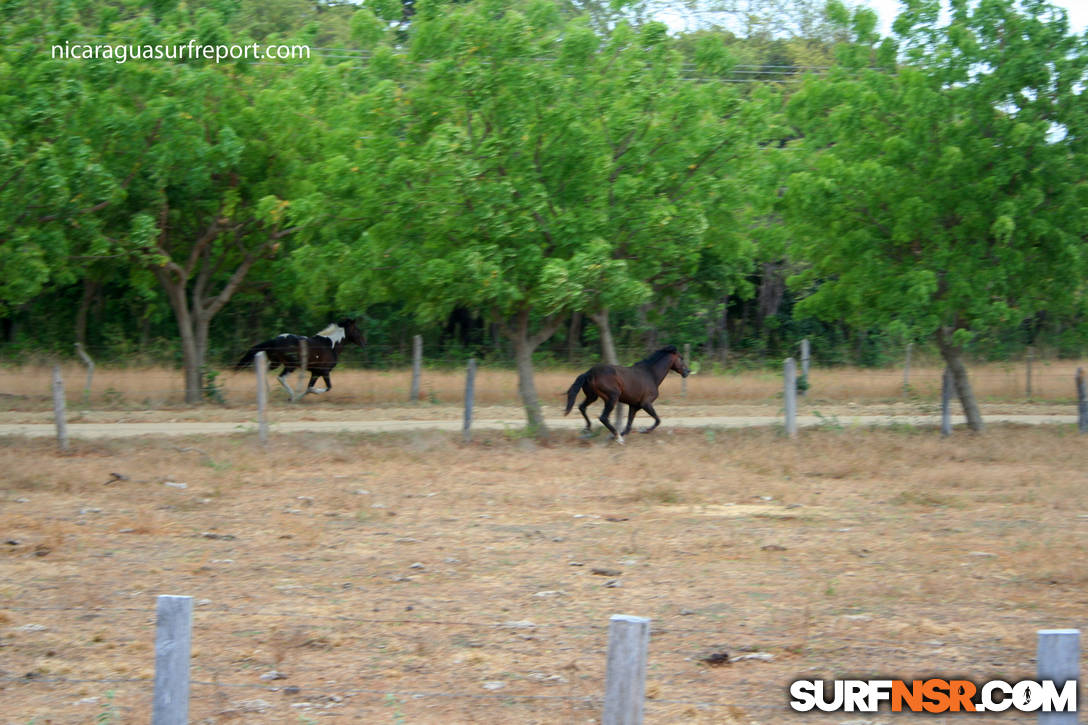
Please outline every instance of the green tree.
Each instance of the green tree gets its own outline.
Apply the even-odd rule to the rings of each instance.
[[[585,310],[600,328],[605,361],[618,363],[609,326],[609,313],[639,303],[641,316],[674,303],[678,297],[693,294],[702,284],[715,286],[714,298],[729,294],[738,280],[732,272],[748,268],[752,249],[745,239],[743,220],[756,198],[741,180],[757,146],[755,140],[767,121],[765,98],[745,97],[744,88],[717,80],[733,60],[717,38],[702,38],[688,62],[658,24],[648,24],[637,32],[621,24],[590,59],[579,96],[587,101],[583,116],[598,119],[601,154],[606,161],[607,183],[600,191],[603,213],[599,235],[608,240],[610,257],[625,264],[627,279],[646,288],[640,296],[606,293],[625,288],[610,278],[597,285],[586,285],[578,307]]]
[[[24,3],[7,3],[0,12],[0,216],[0,316],[22,306],[53,285],[73,284],[82,274],[78,256],[103,252],[106,246],[98,213],[120,200],[127,180],[115,177],[100,163],[93,139],[72,131],[91,106],[87,85],[83,78],[70,76],[64,61],[51,59],[48,41],[54,38],[49,29],[73,26],[70,8]]]
[[[438,322],[457,306],[480,310],[511,341],[519,374],[519,389],[531,428],[544,429],[533,377],[532,354],[573,310],[596,315],[607,335],[606,312],[647,302],[654,290],[674,288],[696,274],[709,242],[733,237],[733,233],[711,233],[709,220],[736,206],[726,180],[745,137],[731,121],[740,111],[736,94],[726,87],[689,78],[662,25],[652,23],[636,29],[622,23],[604,38],[582,19],[565,19],[557,3],[539,0],[517,7],[501,2],[420,5],[409,29],[407,49],[377,48],[369,64],[390,80],[375,83],[359,108],[360,164],[372,170],[376,190],[362,193],[364,211],[356,215],[378,220],[343,251],[345,260],[368,257],[382,278],[365,289],[348,281],[360,295],[394,294],[411,302],[423,322]],[[321,258],[324,250],[314,247],[299,256]]]
[[[11,184],[15,198],[2,200],[5,216],[21,205],[35,211],[25,219],[16,218],[14,243],[3,248],[20,250],[19,265],[36,286],[19,292],[25,297],[43,289],[46,282],[66,282],[80,276],[101,275],[102,260],[114,259],[136,290],[144,294],[157,287],[165,295],[175,316],[183,361],[187,402],[200,402],[211,321],[228,303],[257,264],[286,255],[288,239],[329,214],[316,169],[330,163],[318,102],[338,71],[304,64],[291,69],[261,64],[98,59],[78,60],[27,58],[36,73],[21,93],[30,99],[24,133],[13,134],[19,145],[12,152],[19,163]],[[190,26],[188,13],[164,3],[159,16],[102,14],[100,23],[110,42],[136,46],[184,45],[191,37],[208,44],[234,42],[226,29],[230,10],[199,9]],[[66,3],[56,3],[53,14],[19,24],[27,43],[38,43],[37,51],[88,32]]]
[[[950,370],[971,429],[982,430],[982,420],[967,377],[964,348],[980,332],[1014,326],[1043,308],[1056,314],[1070,311],[1083,293],[1085,213],[1088,209],[1088,185],[1085,177],[1086,109],[1082,95],[1087,61],[1083,40],[1070,34],[1064,12],[1040,0],[985,0],[979,3],[953,2],[951,16],[944,21],[937,0],[911,0],[893,26],[902,43],[901,63],[887,40],[877,46],[874,17],[866,10],[854,14],[855,44],[840,47],[841,64],[824,78],[811,78],[791,102],[790,113],[812,154],[807,169],[789,178],[786,208],[795,227],[795,256],[810,265],[791,281],[808,295],[797,308],[828,319],[842,315],[857,323],[918,336],[933,336]]]

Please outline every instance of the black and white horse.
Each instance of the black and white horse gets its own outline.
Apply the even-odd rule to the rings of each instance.
[[[283,370],[276,378],[288,393],[292,402],[309,393],[322,393],[331,390],[330,372],[336,366],[340,351],[347,340],[363,347],[364,343],[362,335],[352,318],[343,318],[331,324],[313,336],[308,337],[287,333],[257,344],[248,350],[235,366],[235,370],[240,370],[251,364],[258,352],[265,351],[269,362],[269,371],[281,366]],[[312,374],[306,390],[298,397],[284,378],[301,367],[302,351],[306,349],[306,368]],[[326,387],[318,390],[314,385],[318,377],[323,378]]]

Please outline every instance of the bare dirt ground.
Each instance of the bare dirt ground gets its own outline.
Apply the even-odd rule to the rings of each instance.
[[[191,718],[193,723],[570,723],[598,721],[609,615],[625,612],[653,619],[647,685],[647,723],[900,722],[889,715],[792,715],[786,708],[788,682],[800,678],[963,676],[973,680],[1033,678],[1036,629],[1083,626],[1088,604],[1088,451],[1072,426],[993,426],[985,435],[941,438],[928,429],[845,429],[832,422],[791,442],[771,430],[662,429],[651,436],[632,436],[625,448],[562,429],[540,443],[516,431],[479,433],[467,446],[456,433],[278,434],[262,449],[251,434],[73,442],[71,454],[59,455],[49,439],[0,438],[0,723],[148,722],[156,594],[187,594],[195,598]],[[974,722],[1035,722],[1034,714],[970,720]],[[687,406],[660,406],[666,422]]]
[[[389,404],[363,407],[306,399],[298,403],[276,402],[269,408],[270,423],[354,421],[462,421],[464,405],[420,404],[415,405]],[[253,423],[256,419],[256,409],[251,406],[175,406],[149,410],[115,408],[97,409],[77,406],[68,408],[66,419],[70,424],[155,423]],[[925,401],[847,403],[835,401],[810,400],[801,402],[800,413],[847,420],[854,417],[884,416],[889,417],[938,415],[940,407]],[[773,404],[720,404],[688,403],[675,399],[666,399],[656,405],[664,426],[670,418],[743,418],[781,415],[781,409]],[[984,415],[1075,415],[1075,407],[1068,403],[991,402],[982,406]],[[525,412],[519,405],[477,405],[472,412],[474,421],[501,420],[524,424]],[[53,410],[10,410],[0,410],[0,424],[53,424]],[[554,421],[566,420],[563,426],[575,428],[584,424],[576,408],[567,417],[559,405],[543,405],[545,418]],[[589,411],[595,427],[602,407],[598,401]],[[652,422],[643,412],[636,419],[636,428]]]

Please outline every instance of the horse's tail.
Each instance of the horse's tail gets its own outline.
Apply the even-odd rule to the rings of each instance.
[[[589,376],[590,372],[588,371],[577,377],[572,385],[567,392],[567,404],[564,415],[569,414],[573,407],[579,391]]]
[[[234,371],[240,371],[252,364],[256,354],[264,348],[264,343],[260,343],[250,348],[234,366]]]

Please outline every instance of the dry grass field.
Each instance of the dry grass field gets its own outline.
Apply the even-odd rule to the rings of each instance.
[[[795,678],[961,676],[976,680],[1033,678],[1036,629],[1085,626],[1088,596],[1088,451],[1071,426],[993,427],[984,435],[942,439],[929,429],[839,430],[829,426],[788,442],[768,430],[661,430],[619,446],[562,430],[541,443],[513,433],[480,434],[467,446],[455,434],[276,435],[264,450],[250,436],[79,442],[64,456],[48,440],[0,439],[0,723],[148,723],[156,594],[194,596],[192,723],[589,723],[599,719],[608,619],[615,612],[653,618],[647,681],[647,723],[901,722],[912,718],[792,715],[785,709],[787,684]],[[1035,722],[1032,715],[969,720],[973,722]],[[333,378],[349,390],[354,372]]]
[[[183,381],[181,371],[162,367],[101,367],[95,372],[89,394],[85,394],[86,369],[74,362],[62,367],[68,401],[73,406],[138,410],[180,406],[183,401]],[[910,372],[910,392],[903,393],[903,370],[842,367],[813,369],[810,374],[812,400],[825,403],[867,403],[909,400],[936,400],[939,396],[941,368],[915,365]],[[681,398],[681,378],[671,373],[662,386],[662,400],[688,404],[765,404],[781,397],[782,379],[780,371],[750,371],[713,374],[705,371],[687,378],[685,395]],[[332,372],[333,389],[328,395],[304,397],[305,404],[312,407],[317,403],[348,407],[400,405],[409,401],[411,375],[409,369],[381,371],[353,368],[348,361]],[[0,410],[31,410],[51,407],[51,369],[46,366],[0,366]],[[1026,370],[1022,363],[991,363],[970,366],[971,380],[982,402],[1021,402],[1026,400]],[[1078,366],[1088,366],[1084,360],[1035,361],[1032,372],[1032,399],[1040,401],[1067,401],[1075,399],[1074,376]],[[464,396],[464,371],[445,369],[423,369],[419,402],[438,405],[461,404]],[[481,367],[476,380],[477,405],[508,405],[517,403],[517,382],[514,370]],[[251,406],[256,396],[253,371],[219,373],[215,382],[228,406]],[[584,368],[537,370],[536,384],[543,403],[562,405],[567,388]],[[271,400],[278,403],[287,395],[273,382]],[[290,376],[290,384],[300,390],[305,381],[297,374]]]

